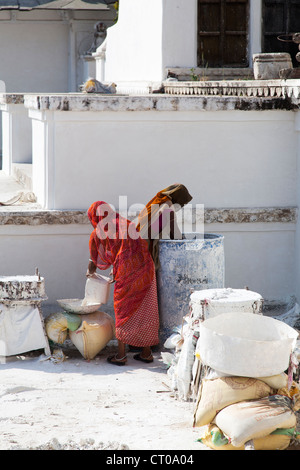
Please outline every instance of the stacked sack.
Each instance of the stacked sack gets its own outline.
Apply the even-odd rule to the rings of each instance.
[[[89,314],[75,314],[64,311],[52,314],[47,317],[45,324],[46,332],[49,339],[57,344],[63,344],[68,337],[86,360],[94,359],[97,354],[103,349],[114,336],[114,323],[112,318],[104,312],[97,311]]]
[[[111,278],[95,273],[94,275],[87,278],[85,286],[85,295],[84,299],[62,299],[57,301],[65,311],[52,314],[46,320],[45,325],[48,338],[57,344],[63,344],[69,335],[71,341],[80,352],[85,359],[90,360],[94,358],[107,344],[115,336],[115,328],[113,319],[107,314],[97,310],[101,305],[107,303],[110,294]]]
[[[199,343],[196,348],[196,355],[206,373],[199,388],[194,415],[194,426],[209,426],[200,438],[201,442],[214,449],[223,450],[248,450],[249,442],[254,450],[282,450],[287,448],[294,439],[296,443],[298,438],[296,413],[300,408],[300,398],[299,387],[292,379],[299,361],[296,352],[298,332],[282,322],[259,315],[250,315],[246,313],[227,313],[201,323]]]
[[[194,372],[195,365],[198,368],[198,361],[195,355],[196,347],[199,337],[199,332],[197,328],[194,328],[193,323],[189,321],[189,315],[184,320],[182,327],[178,327],[170,337],[165,341],[164,346],[167,349],[172,350],[172,352],[162,352],[161,354],[163,362],[168,366],[167,374],[170,380],[171,390],[175,392],[178,399],[185,401],[191,397]]]
[[[247,289],[217,288],[209,289],[192,292],[190,296],[189,313],[183,317],[183,321],[182,325],[177,327],[174,332],[164,343],[165,348],[174,351],[169,353],[163,352],[161,357],[168,368],[168,373],[171,383],[171,389],[175,392],[178,399],[183,400],[194,399],[197,397],[199,385],[203,374],[201,363],[197,358],[200,341],[200,326],[203,321],[209,318],[215,317],[227,311],[246,312],[261,315],[262,311],[263,300],[261,295]]]
[[[210,377],[202,381],[194,413],[194,427],[209,425],[199,440],[204,444],[215,450],[243,450],[250,440],[255,450],[284,450],[290,445],[291,440],[298,439],[296,411],[300,408],[300,395],[298,386],[294,381],[292,386],[288,388],[288,376],[284,373],[269,377],[252,378],[233,376],[227,376],[214,378],[215,374],[211,370]]]

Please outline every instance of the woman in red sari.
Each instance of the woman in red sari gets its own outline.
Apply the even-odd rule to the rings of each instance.
[[[88,211],[88,217],[94,228],[89,240],[90,258],[87,275],[93,275],[97,268],[105,270],[113,266],[114,294],[114,303],[116,334],[118,342],[118,353],[108,358],[109,362],[118,365],[125,365],[127,359],[125,351],[126,344],[142,348],[141,353],[135,355],[134,359],[149,363],[153,361],[151,346],[159,343],[158,333],[159,327],[159,320],[155,269],[153,261],[148,249],[147,241],[141,238],[137,232],[134,224],[118,214],[105,201],[99,201],[92,204]]]

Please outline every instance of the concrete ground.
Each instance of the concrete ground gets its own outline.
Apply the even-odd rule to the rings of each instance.
[[[61,363],[56,363],[48,359],[40,352],[6,358],[6,362],[0,365],[1,380],[0,385],[1,406],[0,417],[0,450],[132,450],[165,451],[169,450],[194,452],[209,449],[196,440],[200,437],[200,428],[192,428],[194,402],[178,401],[168,389],[168,377],[159,352],[154,353],[155,361],[151,364],[143,364],[133,359],[133,353],[128,353],[128,364],[121,367],[109,364],[106,359],[114,350],[105,348],[95,359],[88,362],[78,353],[74,352]]]

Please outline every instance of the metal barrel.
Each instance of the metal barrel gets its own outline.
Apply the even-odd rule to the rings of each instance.
[[[173,333],[176,328],[182,324],[183,317],[189,313],[190,293],[196,290],[215,288],[223,288],[225,275],[224,250],[224,236],[217,234],[194,234],[185,234],[185,238],[180,240],[159,240],[159,251],[160,267],[157,273],[158,300],[160,319],[160,340],[164,342],[166,338]]]

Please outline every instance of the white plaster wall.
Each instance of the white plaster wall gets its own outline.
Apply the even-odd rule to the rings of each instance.
[[[105,80],[117,82],[120,81],[160,81],[162,74],[162,21],[163,11],[162,0],[122,0],[119,5],[119,14],[117,23],[108,29],[107,40]]]
[[[41,275],[45,280],[45,286],[48,299],[44,304],[46,313],[58,311],[61,309],[56,301],[63,298],[84,298],[84,294],[86,279],[86,274],[89,257],[89,237],[93,227],[89,225],[72,225],[62,226],[58,225],[24,226],[13,226],[2,226],[0,232],[0,244],[1,258],[0,275],[34,274],[37,266]],[[108,313],[112,312],[111,299],[105,308]]]
[[[48,298],[46,304],[46,311],[56,311],[59,307],[55,300],[63,298],[84,298],[85,277],[89,256],[88,242],[92,227],[88,225],[72,225],[16,226],[1,226],[0,237],[1,264],[0,269],[0,275],[33,274],[37,266],[41,274],[46,280],[46,291]],[[285,227],[280,224],[253,224],[250,228],[248,224],[230,224],[226,227],[219,224],[210,224],[205,227],[206,233],[220,233],[224,234],[225,260],[225,286],[233,288],[243,288],[247,286],[252,290],[260,293],[266,301],[288,301],[290,296],[295,293],[295,258],[294,254],[295,242],[295,228],[292,224]],[[109,302],[103,308],[108,314],[113,314],[113,290]]]
[[[297,206],[297,168],[297,154],[298,136],[295,130],[295,112],[281,111],[245,112],[241,111],[193,112],[136,111],[132,112],[95,112],[29,111],[33,119],[34,149],[33,167],[37,161],[40,167],[34,179],[39,187],[41,199],[51,209],[87,209],[94,200],[104,200],[119,208],[120,196],[125,196],[129,207],[136,203],[145,204],[157,191],[174,182],[181,182],[186,184],[194,198],[193,203],[215,208]],[[296,292],[296,248],[299,257],[299,245],[295,224],[264,223],[266,224],[210,224],[205,227],[206,232],[225,234],[225,258],[226,286],[236,288],[248,287],[258,292],[267,300],[286,300]],[[48,255],[55,259],[56,254],[49,250]],[[45,167],[45,181],[40,177]]]
[[[162,49],[163,53],[162,62],[163,70],[167,67],[193,67],[197,66],[197,0],[163,0],[163,19],[162,42]]]
[[[32,155],[32,140],[31,136],[32,130],[32,126],[31,121],[28,116],[28,110],[21,104],[8,105],[2,104],[0,108],[2,119],[2,169],[7,175],[11,175],[12,163],[31,163]]]
[[[286,111],[243,112],[239,111],[195,112],[80,112],[47,112],[48,120],[44,135],[39,129],[41,121],[37,120],[33,128],[34,146],[33,157],[39,166],[45,165],[49,186],[45,190],[48,194],[50,209],[86,209],[91,201],[100,198],[118,206],[118,195],[127,195],[129,204],[148,201],[158,189],[179,180],[187,185],[194,197],[194,202],[210,207],[259,207],[288,206],[296,204],[297,179],[297,137],[294,127],[294,113]],[[43,120],[46,115],[37,111],[31,115]],[[44,184],[37,175],[37,185]]]
[[[105,80],[119,82],[159,82],[165,78],[165,70],[166,66],[192,67],[197,65],[197,0],[191,0],[139,0],[122,0],[120,4],[118,22],[108,30],[106,58]]]
[[[197,0],[147,0],[121,0],[120,5],[118,22],[108,30],[105,72],[105,80],[118,82],[121,90],[128,88],[128,82],[160,82],[166,78],[165,71],[166,67],[184,67],[191,68],[197,66],[197,22],[198,15]],[[261,51],[262,45],[261,28],[262,0],[250,0],[249,21],[248,49],[249,65],[252,66],[252,55]]]
[[[0,62],[2,66],[0,70],[0,79],[6,83],[6,92],[56,92],[68,90],[68,36],[69,28],[67,24],[52,22],[29,22],[29,24],[25,22],[0,22]]]
[[[225,267],[225,287],[242,288],[247,287],[251,290],[260,293],[266,301],[278,303],[282,302],[287,303],[295,296],[296,288],[295,274],[296,270],[295,250],[297,239],[295,225],[291,224],[268,223],[268,224],[256,223],[252,224],[210,224],[205,227],[205,231],[211,233],[222,233],[224,237]]]
[[[249,28],[249,66],[252,67],[253,60],[252,59],[253,54],[262,52],[262,0],[250,0],[250,12],[249,19],[250,17],[249,23],[250,21]]]

